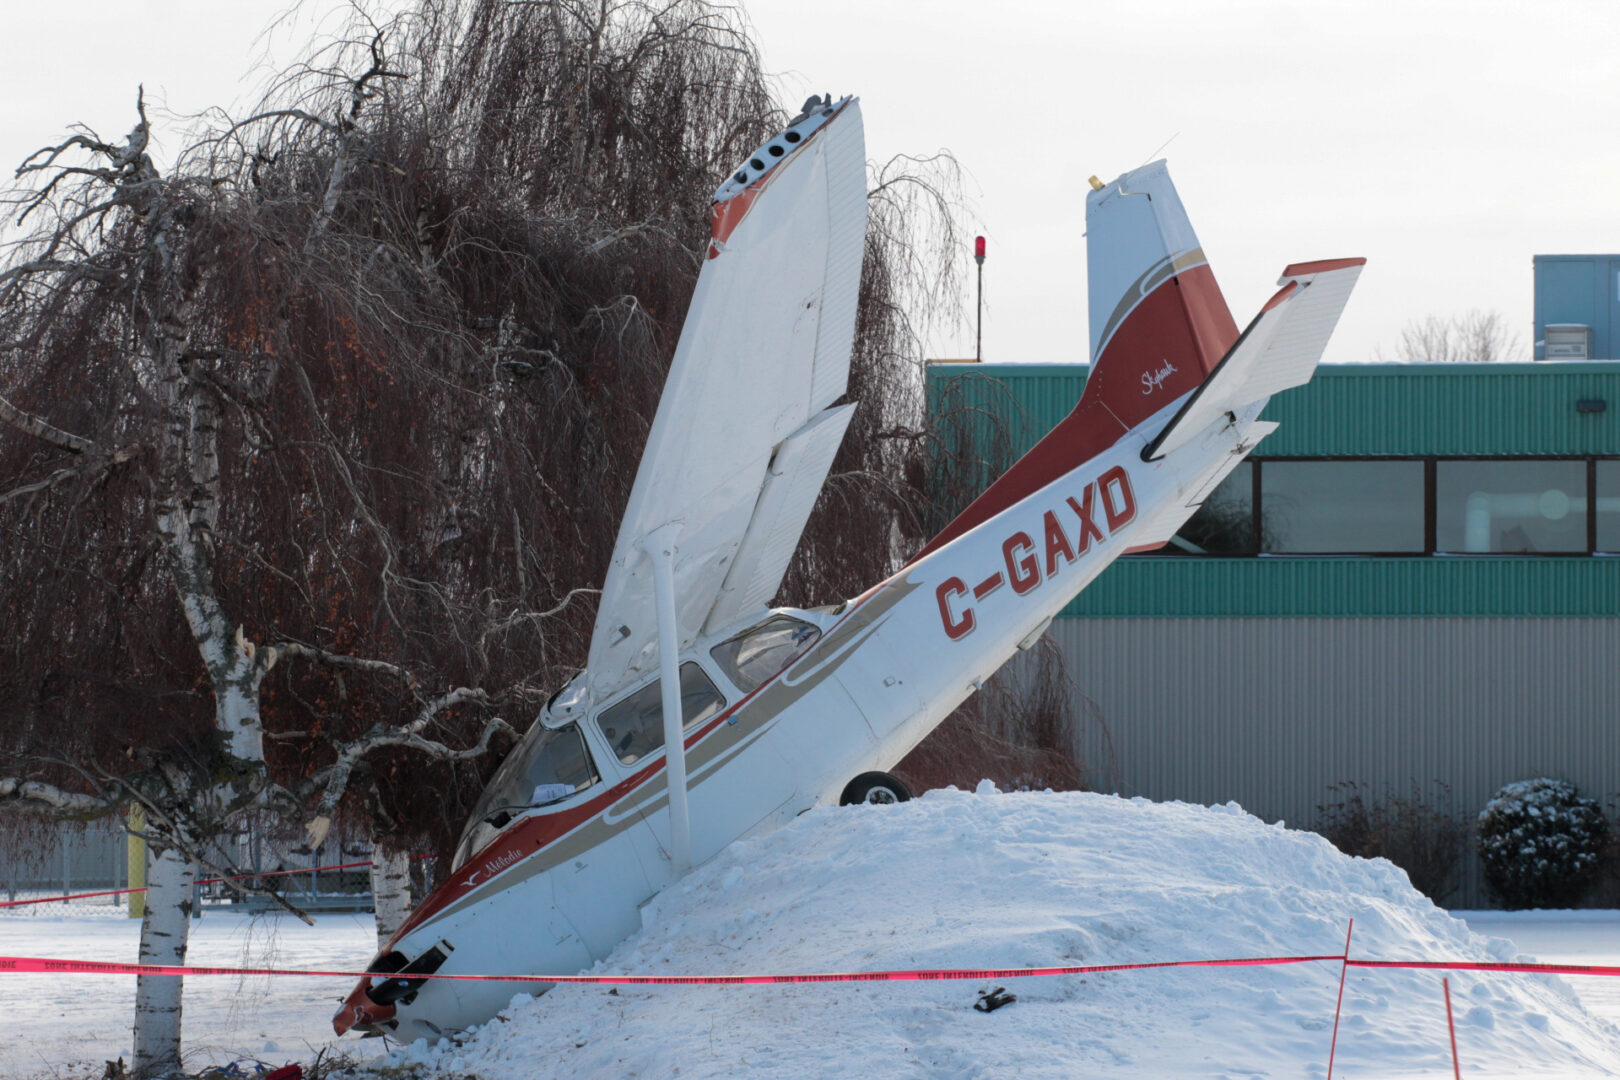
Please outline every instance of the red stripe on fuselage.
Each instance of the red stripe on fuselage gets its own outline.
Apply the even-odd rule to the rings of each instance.
[[[763,191],[766,179],[772,173],[766,173],[747,188],[727,201],[715,205],[712,214],[710,258],[717,257],[721,249],[742,220],[746,217],[758,195]]]
[[[663,756],[582,805],[553,813],[520,818],[454,872],[414,910],[383,949],[392,949],[394,944],[451,905],[602,814],[652,780],[664,768],[667,759]],[[682,740],[688,751],[795,667],[816,657],[818,650],[814,647]],[[898,575],[872,588],[848,606],[843,616],[822,634],[824,640]]]

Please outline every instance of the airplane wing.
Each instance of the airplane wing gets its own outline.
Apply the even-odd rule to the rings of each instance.
[[[1290,265],[1279,280],[1280,288],[1167,426],[1144,451],[1144,457],[1151,460],[1166,455],[1200,435],[1226,413],[1266,398],[1281,390],[1304,384],[1311,377],[1366,260],[1355,258]]]
[[[642,547],[650,535],[668,525],[678,525],[674,564],[679,647],[768,603],[780,584],[854,408],[828,409],[846,390],[865,237],[866,191],[864,138],[858,101],[847,99],[810,109],[743,164],[716,194],[712,239],[636,477],[605,581],[587,667],[592,697],[599,699],[658,666],[658,638],[652,564]]]

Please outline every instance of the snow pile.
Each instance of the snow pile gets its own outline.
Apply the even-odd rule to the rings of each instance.
[[[1264,824],[1234,805],[1210,808],[1081,794],[999,794],[986,782],[975,795],[948,789],[902,805],[816,809],[774,836],[738,843],[650,905],[645,929],[622,945],[600,971],[659,974],[735,974],[1088,964],[1342,952],[1348,919],[1355,918],[1354,955],[1371,958],[1517,960],[1510,942],[1480,937],[1423,898],[1391,863],[1347,858],[1316,835]],[[1007,980],[1018,1002],[987,1015],[971,1008],[984,984],[953,982],[711,987],[561,987],[537,999],[524,995],[461,1046],[414,1044],[391,1059],[441,1074],[484,1078],[885,1076],[890,1077],[1325,1076],[1341,966],[1318,962],[1277,967],[1166,970]],[[1456,973],[1451,978],[1460,1059],[1465,1075],[1606,1076],[1620,1068],[1620,1028],[1586,1013],[1567,981],[1547,976]],[[1450,1075],[1450,1061],[1439,972],[1349,969],[1335,1071],[1342,1077]]]

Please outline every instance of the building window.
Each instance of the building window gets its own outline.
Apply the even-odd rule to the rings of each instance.
[[[1620,460],[1600,460],[1595,463],[1596,469],[1596,549],[1603,552],[1620,553]]]
[[[1422,553],[1425,548],[1425,491],[1424,464],[1420,461],[1297,461],[1271,460],[1261,465],[1262,550],[1271,553]]]
[[[1238,465],[1157,555],[1401,555],[1477,553],[1506,554],[1620,554],[1620,460],[1612,459],[1258,459]]]
[[[1436,463],[1436,545],[1439,552],[1516,553],[1581,552],[1587,551],[1586,500],[1586,462],[1565,460],[1521,461],[1459,460]]]
[[[1163,550],[1164,554],[1234,555],[1254,553],[1256,549],[1253,508],[1253,463],[1245,461],[1241,463],[1208,495],[1203,503]]]

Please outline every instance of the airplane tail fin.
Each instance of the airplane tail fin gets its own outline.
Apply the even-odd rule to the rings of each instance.
[[[1087,233],[1091,371],[1078,409],[1093,403],[1100,415],[1095,418],[1112,430],[1108,445],[1204,381],[1239,336],[1238,329],[1162,160],[1140,167],[1090,192],[1087,199]]]
[[[1240,335],[1162,160],[1131,171],[1108,185],[1095,185],[1087,198],[1087,241],[1092,369],[1077,407],[918,553],[919,559],[1109,448],[1139,424],[1203,383]]]

